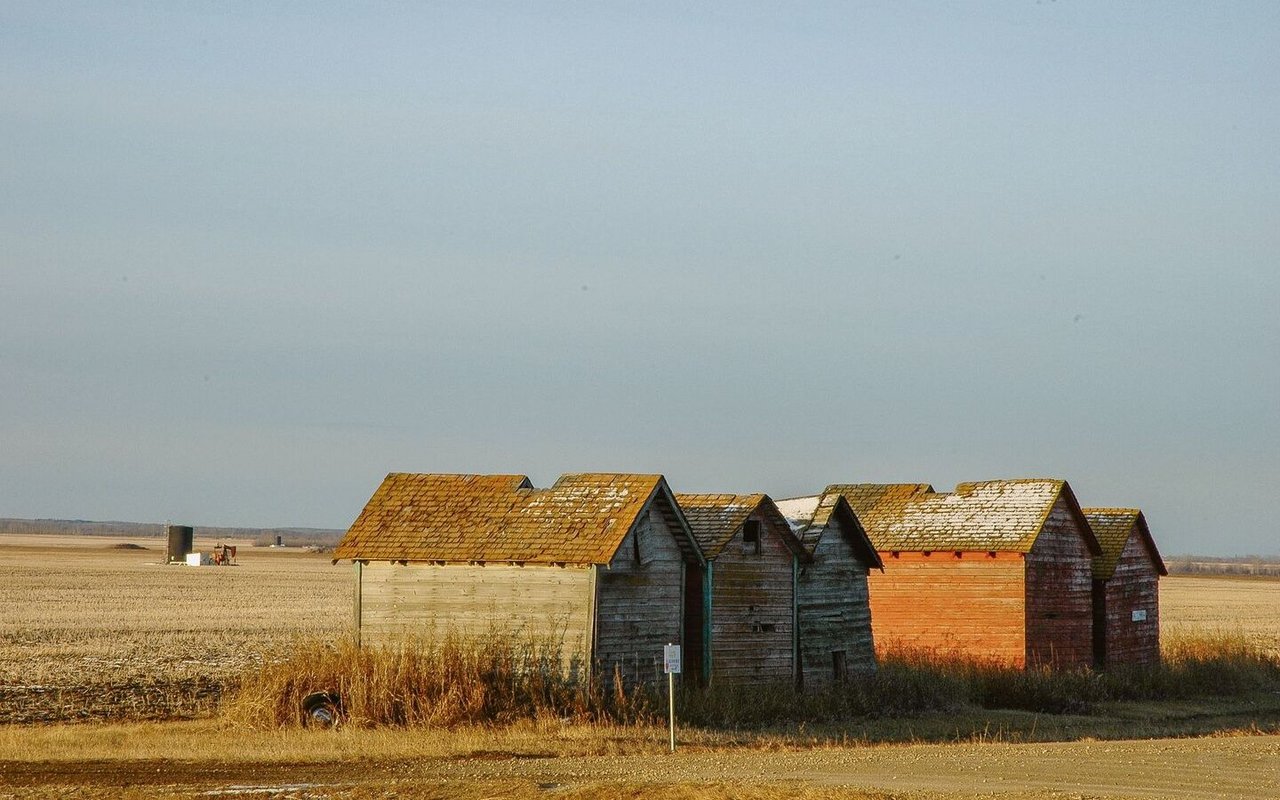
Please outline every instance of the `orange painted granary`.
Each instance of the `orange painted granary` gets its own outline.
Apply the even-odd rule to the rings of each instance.
[[[881,553],[886,571],[869,575],[870,606],[877,649],[881,654],[897,649],[923,649],[970,654],[1021,665],[1026,655],[1025,614],[1025,565],[1021,554],[999,553],[932,553],[909,552]]]
[[[960,484],[952,493],[938,493],[926,484],[868,485],[835,485],[827,489],[843,494],[853,506],[884,563],[884,573],[871,575],[869,588],[873,630],[878,652],[919,649],[1017,665],[1088,666],[1093,663],[1092,620],[1092,559],[1099,547],[1067,482],[1059,480],[1023,479]]]

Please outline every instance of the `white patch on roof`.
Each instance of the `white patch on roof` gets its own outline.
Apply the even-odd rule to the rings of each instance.
[[[1000,549],[1021,547],[1036,534],[1055,501],[1060,484],[1050,480],[1021,480],[1017,481],[992,481],[959,485],[953,493],[915,496],[885,519],[876,521],[873,539],[879,549]]]
[[[775,501],[775,504],[794,532],[798,532],[809,525],[813,518],[821,498],[820,494],[814,496],[794,498]]]

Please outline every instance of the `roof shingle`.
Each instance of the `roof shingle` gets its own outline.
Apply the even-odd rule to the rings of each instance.
[[[535,489],[524,475],[455,475],[389,473],[334,551],[334,559],[433,561],[451,563],[492,562],[606,564],[656,492],[667,491],[663,476],[605,473],[564,475],[548,489]]]

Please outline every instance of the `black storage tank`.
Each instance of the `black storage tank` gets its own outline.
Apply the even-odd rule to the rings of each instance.
[[[166,525],[167,543],[167,559],[168,563],[181,562],[185,563],[187,554],[193,551],[193,530],[192,526],[174,525]]]

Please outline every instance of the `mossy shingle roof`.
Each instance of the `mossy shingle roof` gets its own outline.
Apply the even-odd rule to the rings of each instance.
[[[334,559],[382,560],[456,563],[489,562],[607,564],[623,539],[656,494],[670,495],[662,476],[609,473],[570,474],[562,476],[551,488],[535,489],[524,475],[461,475],[389,473],[334,551]]]
[[[1093,559],[1093,577],[1102,581],[1113,577],[1123,552],[1131,536],[1138,535],[1146,548],[1159,575],[1168,575],[1167,570],[1151,535],[1142,511],[1134,508],[1084,508],[1083,512],[1099,542],[1101,553]]]
[[[1059,498],[1065,497],[1071,513],[1076,517],[1091,552],[1096,552],[1097,544],[1067,482],[1059,479],[1009,479],[958,484],[952,492],[938,493],[926,484],[838,484],[827,488],[846,497],[857,513],[870,538],[879,551],[969,551],[1030,552]]]
[[[766,520],[771,521],[782,537],[785,545],[797,555],[803,555],[805,551],[793,533],[790,526],[769,497],[761,493],[745,495],[729,494],[701,494],[679,493],[675,496],[704,555],[709,559],[714,559],[730,542],[750,516],[758,511]]]

